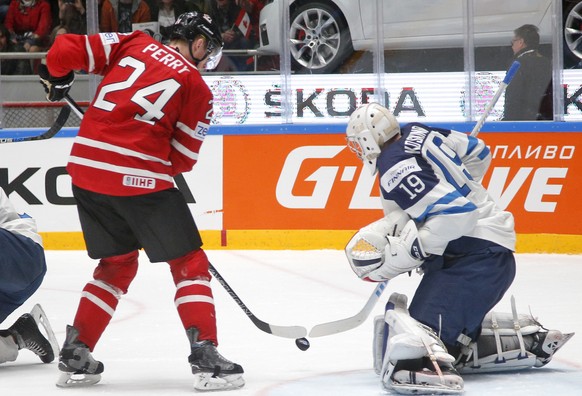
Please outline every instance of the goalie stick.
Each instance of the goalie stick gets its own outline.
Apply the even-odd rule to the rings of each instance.
[[[218,281],[237,304],[255,325],[259,329],[269,334],[276,336],[295,339],[305,337],[307,334],[307,330],[301,326],[279,326],[270,324],[263,321],[258,318],[252,313],[217,270],[210,263],[209,270],[210,272]]]
[[[0,138],[0,144],[7,143],[24,142],[50,139],[54,136],[60,131],[67,121],[71,112],[71,107],[64,105],[61,109],[53,125],[47,131],[40,135],[36,136],[23,137],[5,138]]]
[[[506,74],[498,89],[484,111],[480,119],[471,132],[470,136],[476,137],[480,131],[487,118],[503,92],[510,83],[514,76],[517,72],[521,65],[519,61],[514,61],[509,69]]]
[[[370,296],[363,308],[355,315],[347,318],[320,324],[317,325],[312,328],[309,334],[310,337],[319,337],[336,334],[350,330],[360,325],[366,320],[384,291],[389,281],[385,281],[378,284]]]

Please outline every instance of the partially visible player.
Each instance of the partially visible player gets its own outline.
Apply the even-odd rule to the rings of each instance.
[[[25,214],[20,215],[9,200],[3,189],[0,187],[0,324],[29,298],[40,286],[47,270],[41,236],[37,233],[36,222],[29,216]],[[39,330],[40,315],[45,322],[49,323],[41,309],[38,305],[31,314],[27,313],[22,315],[8,329],[0,330],[0,364],[16,360],[20,349],[32,350],[45,363],[53,362],[56,352],[48,339]]]
[[[138,251],[142,247],[151,262],[168,262],[176,289],[175,304],[190,344],[189,364],[196,379],[195,389],[203,391],[240,388],[244,385],[243,368],[219,355],[215,308],[210,282],[209,261],[203,249],[200,234],[182,193],[174,187],[173,176],[190,171],[198,159],[199,151],[209,128],[213,97],[199,70],[216,66],[222,53],[222,40],[217,26],[209,15],[192,12],[178,16],[171,33],[169,45],[163,45],[139,30],[130,34],[104,33],[88,36],[67,34],[58,36],[47,55],[47,68],[41,68],[40,75],[50,101],[60,100],[66,95],[73,81],[75,69],[103,75],[94,100],[84,116],[72,149],[67,169],[72,179],[73,189],[89,257],[100,260],[92,280],[85,286],[73,324],[67,328],[66,339],[60,355],[59,369],[63,372],[57,386],[84,386],[98,382],[105,366],[91,354],[114,314],[120,298],[126,293],[138,270]]]
[[[499,209],[480,183],[491,161],[490,151],[482,140],[459,132],[413,123],[401,127],[390,111],[376,102],[356,109],[350,118],[347,128],[348,145],[374,174],[378,173],[381,195],[385,217],[361,229],[347,244],[346,253],[353,270],[360,278],[371,281],[384,281],[412,271],[422,272],[423,277],[408,308],[406,296],[395,293],[390,297],[386,314],[376,332],[376,366],[381,373],[383,387],[405,393],[460,393],[464,385],[459,371],[487,372],[519,369],[548,364],[553,354],[572,336],[558,331],[544,331],[536,321],[524,315],[488,313],[501,299],[513,281],[516,269],[514,256],[515,242],[514,220],[511,213]]]

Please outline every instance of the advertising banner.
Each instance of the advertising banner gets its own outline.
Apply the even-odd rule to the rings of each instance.
[[[80,226],[71,187],[71,180],[66,170],[69,153],[73,142],[73,138],[54,138],[44,141],[0,144],[0,187],[4,189],[18,211],[25,212],[35,219],[40,232],[80,232]],[[192,171],[175,178],[176,185],[184,194],[200,229],[217,230],[222,229],[222,136],[207,136],[200,155],[200,159]]]
[[[343,135],[316,134],[310,135],[224,136],[224,228],[228,230],[254,229],[355,230],[381,217],[379,194],[375,179],[347,147]],[[582,224],[579,213],[579,196],[582,191],[579,181],[582,177],[582,157],[578,150],[582,145],[582,133],[522,133],[500,132],[480,134],[491,148],[493,162],[483,182],[500,207],[514,213],[517,233],[582,234]]]
[[[398,118],[400,122],[462,122],[470,119],[467,90],[467,75],[462,72],[441,73],[388,73],[382,76],[382,88],[378,89],[378,76],[374,74],[351,74],[347,76],[327,75],[293,75],[284,81],[277,75],[214,76],[210,73],[204,76],[214,95],[214,111],[213,124],[220,125],[275,125],[287,123],[346,123],[353,110],[364,103],[382,101]],[[563,118],[567,121],[582,120],[582,70],[563,70]],[[505,75],[506,70],[498,71],[476,72],[474,76],[473,109],[474,116],[478,118],[494,95]],[[503,94],[488,117],[489,121],[499,120],[503,116],[504,96]]]

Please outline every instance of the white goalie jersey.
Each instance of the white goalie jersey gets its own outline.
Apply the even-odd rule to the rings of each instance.
[[[463,236],[473,237],[494,242],[513,251],[515,247],[514,219],[511,213],[499,209],[480,183],[491,161],[490,151],[482,140],[454,131],[431,127],[417,123],[406,124],[401,130],[402,137],[383,150],[377,160],[381,192],[385,209],[396,205],[407,213],[418,226],[418,236],[426,253],[441,255],[449,242]]]

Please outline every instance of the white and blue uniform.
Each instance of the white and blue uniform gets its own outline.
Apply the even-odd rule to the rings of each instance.
[[[412,317],[440,332],[442,340],[449,345],[454,346],[462,332],[474,340],[479,334],[482,321],[486,313],[492,309],[512,283],[515,275],[515,236],[513,216],[508,212],[500,210],[480,182],[491,161],[490,151],[482,140],[454,131],[430,127],[416,122],[402,127],[400,139],[384,148],[377,160],[382,200],[385,208],[396,205],[406,212],[415,222],[418,228],[420,241],[426,253],[432,254],[422,266],[424,274],[409,308]]]
[[[36,222],[26,214],[19,215],[3,190],[0,187],[0,324],[9,315],[26,301],[39,287],[46,272],[46,265],[41,236],[37,233]]]

